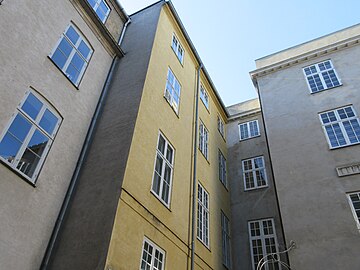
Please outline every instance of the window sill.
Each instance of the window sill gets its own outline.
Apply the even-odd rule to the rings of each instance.
[[[208,106],[207,107],[205,103],[202,99],[201,97],[200,99],[205,108],[209,115],[210,113]]]
[[[310,89],[310,94],[313,95],[318,93],[325,92],[328,90],[329,90],[343,86],[343,84],[342,84],[335,86],[331,87],[321,90],[315,92],[311,92],[311,91]]]
[[[208,159],[200,149],[198,148],[199,151],[204,158],[207,162],[210,166],[210,163]]]
[[[335,147],[331,147],[330,145],[329,150],[333,150],[345,148],[353,146],[358,145],[360,144],[360,142],[356,142],[358,143],[354,143],[340,146]]]
[[[257,190],[261,190],[270,187],[267,185],[265,186],[258,187],[252,188],[247,188],[249,189],[244,188],[244,192],[253,191]]]
[[[260,134],[252,137],[250,137],[243,139],[238,140],[240,141],[244,141],[259,137],[262,135]]]
[[[180,60],[177,55],[173,47],[170,45],[171,48],[175,56],[182,67],[184,67],[183,63],[184,62]]]
[[[225,143],[226,143],[226,141],[225,137],[219,130],[218,128],[218,131]],[[244,140],[246,140],[245,138]],[[260,135],[259,134],[259,136],[260,136]]]
[[[227,192],[229,192],[229,190],[227,186],[219,179],[220,182]]]
[[[197,235],[197,239],[210,253],[211,251],[210,246],[206,245]]]
[[[0,163],[2,164],[8,169],[24,180],[24,181],[33,187],[36,188],[36,184],[35,184],[37,179],[36,178],[34,182],[33,182],[27,177],[20,172],[11,167],[8,163],[9,162],[4,161],[1,157],[0,159]]]
[[[83,76],[81,78],[78,84],[79,85],[74,84],[69,78],[63,71],[63,70],[59,68],[56,64],[51,58],[52,57],[48,56],[47,57],[54,65],[66,78],[76,89],[77,90],[79,90],[79,86],[82,80]]]
[[[180,116],[179,118],[179,113],[175,111],[174,107],[173,107],[165,96],[163,96],[163,97],[170,107],[177,117],[179,120]]]
[[[170,208],[170,202],[168,206],[164,201],[162,201],[156,193],[151,189],[150,191],[153,196],[155,196],[156,199],[162,204],[170,211],[168,212],[172,212]]]

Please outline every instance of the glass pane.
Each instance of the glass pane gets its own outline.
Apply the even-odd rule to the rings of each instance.
[[[17,169],[18,169],[25,174],[30,177],[32,177],[38,163],[39,163],[40,157],[36,155],[31,151],[27,148],[18,164]]]
[[[66,62],[67,58],[59,49],[60,48],[58,48],[51,57],[51,58],[57,66],[61,69],[63,68]]]
[[[173,151],[168,145],[166,159],[171,163],[172,163]]]
[[[8,131],[9,132],[22,142],[23,142],[29,131],[31,127],[31,125],[23,116],[18,113],[11,125]]]
[[[21,109],[34,120],[35,120],[41,109],[43,105],[42,102],[40,102],[38,98],[37,98],[31,93],[30,93],[27,98],[23,105],[22,105]]]
[[[49,135],[53,135],[52,134],[56,125],[58,121],[58,118],[51,112],[47,109],[46,109],[41,120],[39,124]]]
[[[79,46],[78,48],[79,52],[83,55],[85,59],[87,59],[90,53],[90,49],[86,44],[84,41],[81,41]]]
[[[75,45],[79,38],[79,34],[77,33],[73,27],[74,26],[70,26],[67,31],[66,34],[66,35],[74,45]]]
[[[61,51],[66,57],[67,58],[70,54],[73,48],[70,44],[68,40],[67,42],[67,39],[63,37],[58,47]]]
[[[96,1],[94,0],[87,0],[90,5],[94,8],[95,7]]]
[[[15,137],[8,133],[4,136],[4,137],[0,143],[0,156],[10,162],[14,162],[13,161],[21,146],[21,144]]]
[[[85,63],[85,62],[80,56],[78,53],[75,53],[71,61],[71,64],[76,68],[78,72],[81,72],[82,69]]]
[[[36,130],[33,135],[27,147],[29,149],[40,157],[44,151],[45,148],[49,140],[47,137],[38,130]]]
[[[67,69],[66,72],[67,75],[70,80],[71,80],[75,85],[79,76],[79,72],[78,71],[74,66],[70,64]]]
[[[158,150],[163,154],[164,154],[165,148],[165,140],[160,134],[158,142]]]

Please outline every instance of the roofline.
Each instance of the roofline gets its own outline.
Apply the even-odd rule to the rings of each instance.
[[[270,54],[259,58],[255,59],[255,62],[275,55],[286,51],[289,50],[300,47],[306,44],[319,40],[324,38],[335,34],[355,27],[360,26],[360,23],[353,25],[330,33],[316,38],[310,40],[287,48]]]
[[[131,14],[130,13],[130,17],[139,13],[147,9],[152,7],[152,6],[156,5],[161,2],[165,2],[165,0],[161,0],[154,2],[154,3],[147,6]]]
[[[115,2],[119,8],[122,13],[123,13],[127,20],[129,20],[129,16],[122,5],[119,0],[115,0]]]

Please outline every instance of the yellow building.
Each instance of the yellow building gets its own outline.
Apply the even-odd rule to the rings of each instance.
[[[131,22],[127,27],[122,45],[126,57],[122,58],[113,74],[109,92],[96,131],[89,137],[91,142],[84,165],[74,185],[77,189],[66,196],[73,201],[66,210],[66,218],[56,240],[56,247],[51,253],[50,269],[169,269],[230,269],[230,201],[226,177],[226,158],[227,154],[224,127],[227,117],[227,112],[202,62],[171,3],[166,1],[160,1],[130,16]]]

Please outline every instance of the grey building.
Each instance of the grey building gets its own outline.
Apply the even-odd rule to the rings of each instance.
[[[360,205],[359,201],[360,183],[360,124],[358,116],[360,112],[360,97],[358,87],[358,80],[360,76],[360,67],[357,63],[360,56],[360,24],[268,56],[255,61],[257,69],[250,74],[259,95],[272,163],[279,204],[286,239],[295,241],[297,247],[288,253],[291,267],[295,269],[358,269],[360,261],[358,255],[360,245],[359,230]]]
[[[281,220],[278,207],[270,159],[267,146],[266,137],[259,101],[258,99],[254,99],[227,107],[228,112],[230,116],[227,124],[228,170],[231,198],[231,214],[233,269],[255,269],[262,257],[268,255],[260,263],[267,261],[265,269],[280,269],[281,263],[276,261],[280,259],[282,263],[287,263],[286,253],[281,254],[279,259],[277,256],[271,257],[270,253],[277,253],[285,251],[287,247],[283,236]]]
[[[0,64],[0,201],[0,269],[39,269],[41,263],[67,190],[83,147],[84,141],[114,59],[121,58],[123,54],[118,43],[127,15],[116,1],[84,1],[71,0],[34,2],[29,0],[11,1],[4,0],[0,6]]]

